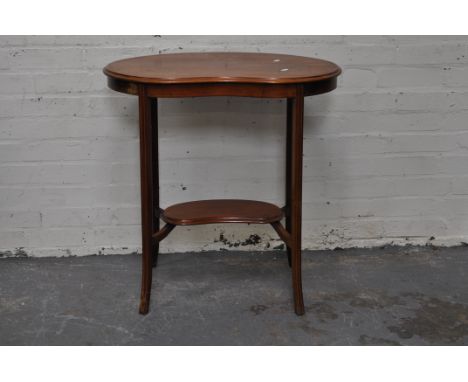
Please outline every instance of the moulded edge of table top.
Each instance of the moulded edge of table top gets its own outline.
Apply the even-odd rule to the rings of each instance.
[[[332,62],[320,59],[300,56],[268,53],[210,52],[203,53],[182,53],[142,56],[115,61],[107,65],[103,71],[108,77],[136,83],[147,84],[190,84],[213,83],[278,84],[295,84],[319,82],[337,77],[341,72],[341,68]],[[223,70],[222,66],[234,62],[240,66],[248,64],[259,65],[266,72],[262,75],[248,73],[249,68],[242,69],[236,68],[240,72],[244,70],[244,75],[236,74],[219,76],[215,75],[216,70]],[[166,70],[166,74],[162,71],[158,74],[147,76],[139,75],[150,60],[164,64],[173,63],[178,66],[183,62],[184,67],[179,76],[175,75],[178,70]],[[200,72],[199,65],[210,63],[212,73],[203,75],[193,75],[187,74],[190,69]],[[292,63],[293,69],[290,73],[280,71],[282,66],[291,66]],[[280,75],[274,76],[267,71],[272,68]],[[299,76],[290,75],[295,69],[303,74]],[[216,62],[221,56],[231,60]],[[255,61],[256,57],[265,59],[265,63]],[[275,63],[274,59],[283,60],[282,65]],[[202,61],[213,56],[213,62]],[[311,65],[318,65],[324,67],[311,69]]]

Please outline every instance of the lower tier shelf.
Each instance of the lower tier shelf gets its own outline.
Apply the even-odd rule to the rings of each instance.
[[[173,205],[165,209],[161,215],[161,219],[168,224],[177,225],[196,225],[216,223],[240,223],[267,224],[280,221],[283,217],[283,212],[280,208],[273,204],[259,201],[235,199],[216,199],[212,200],[203,200],[187,202]]]

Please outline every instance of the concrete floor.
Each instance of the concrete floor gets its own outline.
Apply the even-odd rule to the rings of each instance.
[[[468,345],[468,291],[466,280],[468,269],[468,247],[441,249],[425,248],[387,248],[371,250],[352,250],[303,252],[303,282],[307,314],[302,317],[294,316],[289,268],[283,251],[251,253],[241,252],[192,253],[160,255],[159,267],[155,269],[151,310],[147,317],[137,314],[140,268],[140,256],[96,256],[76,258],[9,258],[0,260],[0,345],[349,345]]]

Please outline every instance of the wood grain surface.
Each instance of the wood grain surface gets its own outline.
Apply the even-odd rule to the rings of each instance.
[[[194,225],[216,223],[241,223],[264,224],[275,222],[281,220],[283,216],[282,210],[273,204],[260,201],[236,199],[214,199],[212,200],[202,200],[183,203],[173,205],[165,209],[161,217],[164,222],[176,225]]]
[[[341,73],[341,69],[334,63],[319,59],[290,55],[262,53],[210,52],[208,53],[187,53],[165,54],[138,57],[120,60],[111,63],[104,68],[104,73],[109,77],[136,83],[153,84],[223,83],[254,83],[277,84],[292,84],[316,82],[336,77]]]

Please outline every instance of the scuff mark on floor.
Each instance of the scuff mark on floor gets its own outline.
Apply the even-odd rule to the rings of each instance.
[[[389,331],[396,334],[403,339],[409,339],[416,335],[426,340],[431,343],[441,343],[454,344],[468,335],[468,306],[463,304],[442,300],[438,298],[415,294],[406,294],[413,297],[419,302],[420,306],[415,312],[415,316],[401,318],[398,325],[392,325],[387,327]]]

